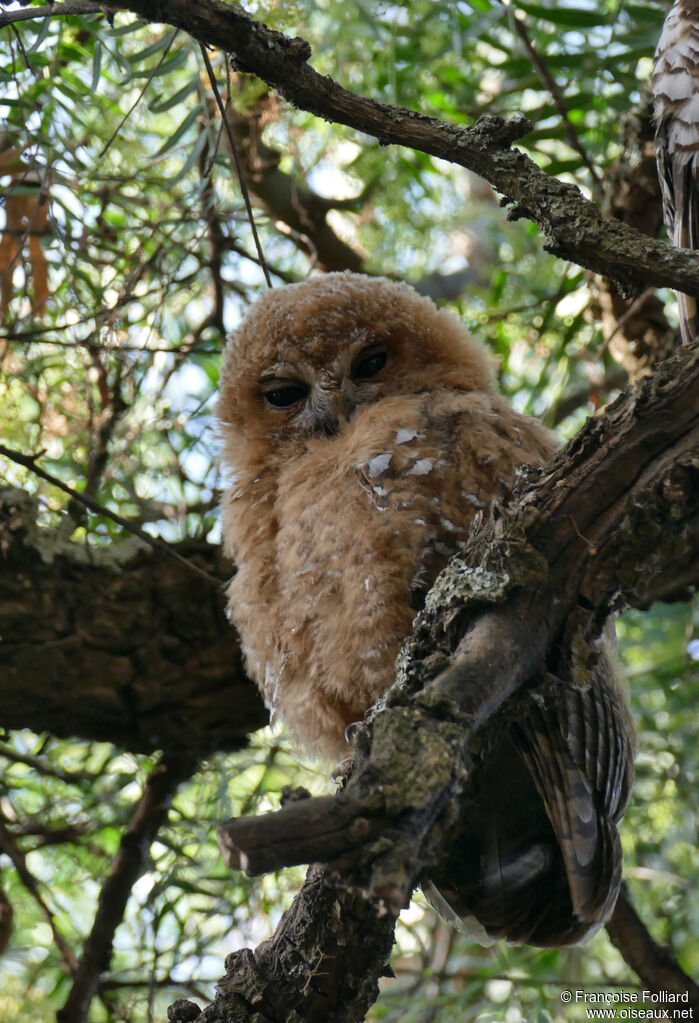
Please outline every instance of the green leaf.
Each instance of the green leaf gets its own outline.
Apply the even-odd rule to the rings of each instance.
[[[165,141],[151,159],[156,160],[175,146],[186,133],[197,121],[201,112],[198,106],[189,112],[174,133],[170,136]]]
[[[148,105],[150,110],[155,113],[162,113],[167,111],[179,103],[183,101],[193,92],[199,88],[199,81],[198,77],[194,76],[181,88],[174,93],[165,97],[155,96]]]
[[[588,8],[571,8],[559,6],[552,8],[546,7],[536,4],[526,3],[516,0],[516,8],[522,10],[536,18],[570,29],[585,29],[610,24],[611,16],[600,10],[592,10]]]

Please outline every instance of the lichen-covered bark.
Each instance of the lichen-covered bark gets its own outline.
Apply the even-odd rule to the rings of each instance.
[[[395,917],[382,906],[367,901],[360,891],[349,891],[334,874],[312,866],[299,896],[283,916],[274,937],[260,944],[254,954],[246,949],[231,954],[226,961],[227,976],[220,982],[217,1000],[202,1014],[200,1023],[231,1023],[235,1021],[308,1021],[312,1023],[326,1023],[330,1020],[360,1020],[378,996],[378,978],[383,973],[392,947]]]

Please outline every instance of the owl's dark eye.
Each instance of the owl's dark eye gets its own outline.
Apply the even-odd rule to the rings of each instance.
[[[297,403],[306,397],[308,393],[308,389],[304,386],[300,384],[286,384],[277,386],[263,392],[264,397],[267,403],[277,408],[287,408]]]
[[[352,378],[356,380],[370,379],[381,371],[385,366],[387,362],[387,353],[384,351],[375,351],[360,358],[353,370],[352,374]]]

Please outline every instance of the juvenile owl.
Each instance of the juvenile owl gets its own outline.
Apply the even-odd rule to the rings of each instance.
[[[226,348],[218,413],[224,440],[223,460],[233,479],[223,505],[223,535],[238,570],[229,588],[229,612],[239,631],[247,664],[274,718],[280,717],[309,753],[335,758],[348,754],[345,732],[392,683],[397,652],[439,571],[466,540],[474,515],[507,489],[519,464],[546,462],[557,443],[539,423],[512,410],[496,390],[488,362],[458,320],[404,284],[350,273],[334,273],[265,293],[246,316]],[[503,741],[503,748],[475,782],[474,824],[463,838],[469,850],[440,875],[440,886],[459,915],[475,916],[488,934],[544,945],[576,941],[609,916],[619,887],[620,855],[614,822],[624,810],[630,777],[625,710],[609,669],[595,672],[590,684],[562,705],[536,706]]]

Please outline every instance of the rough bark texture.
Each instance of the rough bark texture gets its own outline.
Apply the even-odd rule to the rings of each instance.
[[[37,508],[32,500],[17,490],[0,489],[0,725],[6,728],[26,727],[59,735],[111,741],[129,750],[149,752],[159,748],[205,753],[244,746],[248,733],[266,722],[267,717],[256,688],[244,674],[234,631],[225,617],[223,592],[163,553],[129,542],[123,563],[62,539],[58,533],[36,526]],[[177,546],[181,553],[223,579],[228,570],[217,547],[190,541]]]
[[[406,649],[399,682],[358,737],[356,772],[342,798],[319,806],[313,799],[277,814],[270,832],[265,819],[222,828],[223,844],[231,862],[267,870],[271,863],[326,856],[335,870],[315,868],[274,938],[252,953],[245,949],[230,957],[217,1000],[202,1016],[206,1023],[222,1020],[359,1020],[374,999],[391,943],[394,918],[424,871],[439,860],[458,821],[480,732],[521,685],[566,678],[579,669],[577,639],[595,632],[611,608],[683,596],[698,577],[697,349],[683,351],[640,389],[586,427],[528,491],[534,477],[523,478],[514,509],[495,508],[481,524],[464,559],[439,582]],[[63,548],[46,550],[33,526],[33,509],[18,507],[14,495],[0,535],[4,590],[0,603],[0,724],[117,741],[130,749],[183,748],[198,751],[233,747],[265,717],[242,673],[217,588],[152,552],[141,552],[120,569],[76,560]],[[381,144],[402,144],[457,163],[483,176],[514,206],[511,216],[531,218],[545,234],[548,250],[615,279],[623,291],[663,284],[699,296],[699,258],[674,250],[602,215],[574,186],[553,179],[510,145],[531,127],[523,117],[509,123],[487,117],[470,130],[354,95],[311,69],[309,44],[270,31],[231,5],[208,0],[133,0],[112,6],[181,28],[202,42],[227,49],[239,70],[258,75],[293,104],[376,137]],[[37,8],[0,14],[0,25],[19,18],[101,10],[98,5],[71,0],[38,13]],[[187,1002],[172,1006],[171,1020],[195,1019],[199,1011]],[[313,847],[299,843],[303,819],[313,819]],[[210,549],[186,552],[213,570]],[[251,860],[273,830],[264,861]],[[616,935],[625,950],[629,929],[620,928]]]

